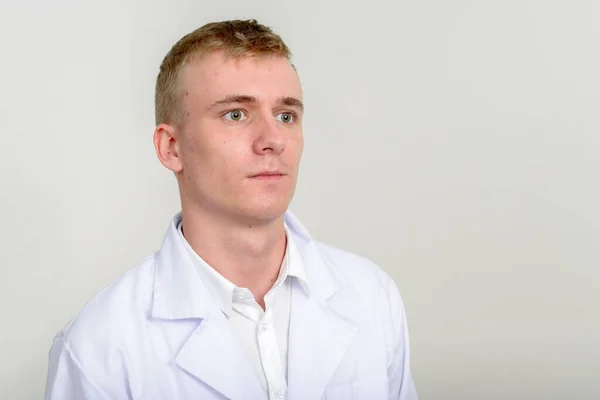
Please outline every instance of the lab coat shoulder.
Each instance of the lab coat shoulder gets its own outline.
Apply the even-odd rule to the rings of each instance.
[[[315,240],[314,241],[315,245],[319,251],[324,260],[329,262],[338,269],[341,265],[349,273],[348,277],[355,275],[361,278],[372,276],[386,275],[386,273],[375,263],[368,259],[340,248]]]
[[[152,295],[152,287],[156,257],[156,253],[147,257],[101,291],[86,304],[67,324],[56,336],[50,351],[48,385],[46,398],[57,399],[86,399],[125,398],[127,393],[115,392],[126,390],[127,384],[126,380],[129,361],[128,356],[135,347],[136,338],[143,334],[144,318],[150,314]]]
[[[343,285],[351,285],[358,295],[356,307],[378,318],[386,337],[386,342],[391,350],[395,344],[393,339],[405,317],[401,298],[396,285],[390,276],[379,266],[370,260],[339,248],[321,242],[315,241],[316,246],[319,250],[326,266],[330,269],[330,273]]]
[[[344,283],[350,283],[358,292],[368,296],[363,300],[370,303],[369,306],[373,306],[372,301],[382,302],[386,304],[395,303],[401,304],[402,302],[397,286],[393,279],[379,265],[368,259],[342,249],[317,241],[314,242],[327,266],[330,268],[330,272]],[[398,312],[404,313],[403,307],[400,311]]]

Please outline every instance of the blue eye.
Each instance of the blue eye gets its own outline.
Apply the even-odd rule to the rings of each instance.
[[[288,112],[284,112],[276,115],[276,120],[287,124],[292,123],[294,120],[294,116],[292,113]]]
[[[238,121],[243,120],[246,116],[244,112],[240,110],[232,110],[234,111],[227,112],[224,116],[227,120],[234,121]]]

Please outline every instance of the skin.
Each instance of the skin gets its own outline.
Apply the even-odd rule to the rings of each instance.
[[[161,163],[176,174],[180,192],[185,237],[195,251],[212,267],[237,286],[248,288],[264,310],[264,296],[275,282],[285,253],[286,241],[283,216],[294,194],[303,146],[302,119],[302,90],[297,73],[285,57],[271,56],[228,58],[221,52],[215,52],[190,63],[182,71],[179,82],[182,94],[185,120],[182,125],[159,124],[154,132],[154,143],[157,155]]]

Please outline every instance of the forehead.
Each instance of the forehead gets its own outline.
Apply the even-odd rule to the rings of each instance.
[[[285,57],[277,56],[249,56],[238,58],[227,57],[223,52],[215,52],[191,62],[183,68],[181,83],[187,99],[195,102],[210,103],[223,97],[231,95],[246,95],[255,97],[260,101],[269,102],[284,97],[294,97],[302,100],[302,92],[299,77],[290,62]]]

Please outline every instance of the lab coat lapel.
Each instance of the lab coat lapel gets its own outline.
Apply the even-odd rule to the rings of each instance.
[[[176,363],[186,371],[228,398],[232,400],[251,399],[264,399],[264,394],[242,347],[223,317],[223,321],[212,317],[201,323],[184,345],[176,358]]]
[[[351,285],[347,285],[343,278],[322,258],[318,250],[306,231],[292,215],[288,213],[285,220],[294,233],[294,240],[299,251],[307,273],[309,290],[305,291],[296,279],[293,284],[290,323],[288,359],[288,400],[317,400],[322,398],[326,386],[358,333],[361,315],[347,305],[355,303],[356,292]]]
[[[174,219],[166,235],[158,257],[155,273],[153,297],[152,317],[163,320],[169,320],[173,325],[170,329],[179,329],[178,323],[188,323],[191,319],[199,324],[175,356],[175,363],[185,371],[231,400],[254,399],[264,398],[264,394],[252,367],[244,352],[241,344],[234,334],[224,315],[210,296],[185,250],[177,229],[181,217],[179,213]]]
[[[292,296],[291,319],[290,324],[288,362],[288,400],[317,400],[322,398],[326,386],[356,335],[358,330],[357,326],[341,317],[334,314],[334,310],[307,296],[299,285],[295,285]]]

